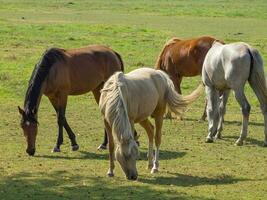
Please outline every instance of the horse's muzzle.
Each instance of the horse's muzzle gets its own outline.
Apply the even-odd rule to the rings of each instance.
[[[29,156],[34,156],[35,152],[35,148],[31,148],[33,149],[26,149],[26,153],[27,152]]]
[[[133,174],[126,177],[128,178],[126,179],[131,180],[137,180],[138,175],[136,173],[135,175]]]

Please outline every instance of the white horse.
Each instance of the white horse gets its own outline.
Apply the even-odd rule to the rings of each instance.
[[[254,48],[247,44],[242,42],[229,44],[224,45],[215,41],[214,44],[208,52],[203,63],[202,76],[203,83],[205,84],[205,89],[208,101],[207,111],[209,124],[208,129],[208,134],[206,142],[213,142],[214,139],[221,137],[222,126],[223,122],[223,115],[225,112],[225,107],[229,94],[230,89],[233,90],[235,97],[241,108],[243,116],[241,133],[235,144],[238,145],[242,145],[247,136],[248,122],[249,120],[250,106],[244,93],[244,86],[247,80],[255,93],[260,103],[262,112],[264,116],[265,134],[264,146],[267,146],[267,90],[262,58],[258,51]]]
[[[116,158],[120,164],[127,178],[133,180],[137,179],[136,160],[138,156],[138,147],[134,139],[133,133],[134,127],[134,123],[139,123],[146,131],[149,139],[148,152],[148,169],[152,168],[151,173],[157,172],[159,167],[159,150],[161,142],[161,133],[163,118],[167,104],[174,113],[179,114],[183,113],[187,105],[194,101],[201,93],[203,86],[199,86],[192,94],[184,97],[176,92],[172,82],[168,75],[161,71],[149,68],[141,68],[126,74],[119,72],[110,77],[102,89],[99,105],[101,111],[104,116],[109,139],[109,145],[110,167],[108,173],[109,176],[113,176],[114,164],[114,145],[113,136],[117,145],[116,152]],[[148,119],[151,115],[155,120],[156,131],[154,137],[154,127]],[[153,163],[153,139],[155,136],[155,141],[156,149]]]

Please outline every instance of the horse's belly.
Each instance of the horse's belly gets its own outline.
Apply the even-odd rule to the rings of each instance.
[[[158,104],[152,100],[150,101],[143,101],[140,103],[139,103],[137,108],[133,110],[136,110],[131,114],[130,118],[132,118],[135,123],[141,122],[142,121],[146,119],[150,116],[151,116],[155,109],[156,109],[156,105]]]

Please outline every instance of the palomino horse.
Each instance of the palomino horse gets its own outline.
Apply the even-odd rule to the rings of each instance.
[[[156,64],[155,69],[159,69],[165,71],[170,77],[174,84],[176,91],[181,95],[181,90],[180,86],[183,77],[189,77],[194,76],[201,75],[202,67],[204,59],[208,51],[211,47],[213,43],[217,39],[207,36],[203,37],[185,40],[181,40],[176,38],[169,40],[164,46],[157,60]],[[201,119],[205,121],[206,115],[205,108]],[[170,118],[171,116],[170,112],[168,112],[167,117]],[[219,42],[223,43],[222,41]]]
[[[242,125],[240,136],[236,142],[236,145],[242,145],[247,136],[248,122],[249,120],[250,106],[244,93],[244,86],[247,80],[255,93],[260,103],[262,112],[264,116],[265,130],[265,135],[264,146],[267,146],[267,90],[262,58],[257,50],[245,43],[235,43],[224,45],[215,41],[213,45],[207,54],[203,66],[202,79],[206,87],[205,88],[208,102],[207,107],[207,112],[209,124],[208,134],[206,142],[213,142],[214,137],[216,138],[220,138],[222,129],[223,120],[223,116],[230,89],[234,90],[235,97],[241,108],[243,116]],[[220,92],[222,93],[221,100],[219,100],[220,96]]]
[[[149,68],[141,68],[124,75],[123,73],[118,72],[111,76],[102,89],[99,104],[102,113],[105,119],[109,141],[110,167],[108,173],[109,176],[114,176],[113,171],[115,167],[114,162],[114,136],[117,146],[115,155],[123,170],[127,178],[133,180],[137,179],[136,160],[138,156],[138,147],[135,142],[133,133],[134,129],[134,123],[139,123],[146,131],[149,139],[148,152],[148,169],[152,168],[151,173],[157,172],[159,167],[159,149],[161,142],[161,132],[163,120],[163,116],[167,105],[175,114],[181,114],[188,104],[192,103],[201,93],[203,87],[202,85],[190,95],[184,97],[176,92],[173,84],[170,78],[162,71]],[[156,131],[154,136],[154,127],[148,119],[151,115],[155,119]],[[156,149],[154,159],[154,163],[152,162],[153,154],[153,138],[155,137]]]
[[[37,114],[40,101],[43,94],[47,96],[57,113],[58,125],[58,136],[56,145],[53,151],[56,152],[60,151],[60,146],[63,142],[63,126],[65,129],[70,139],[73,151],[79,148],[75,138],[75,135],[68,124],[65,115],[68,95],[80,95],[92,91],[97,103],[99,102],[100,94],[100,90],[103,86],[105,81],[116,71],[123,71],[123,64],[120,55],[111,49],[107,47],[99,45],[93,45],[87,47],[67,50],[56,48],[52,48],[45,52],[39,63],[36,65],[31,77],[24,102],[24,110],[19,107],[19,111],[22,116],[21,125],[28,144],[26,152],[30,155],[34,155],[35,151],[35,144],[37,132]]]

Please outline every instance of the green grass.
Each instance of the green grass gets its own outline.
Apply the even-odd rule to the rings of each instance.
[[[162,47],[167,40],[172,37],[188,38],[203,35],[212,35],[228,42],[245,41],[258,48],[266,63],[267,59],[267,5],[265,0],[251,1],[242,0],[234,1],[213,1],[209,0],[169,1],[99,1],[0,1],[0,199],[199,199],[267,199],[267,159],[266,148],[261,147],[263,139],[263,118],[260,112],[258,101],[250,88],[246,88],[247,95],[252,107],[249,129],[249,136],[245,146],[237,147],[233,145],[240,132],[241,113],[238,105],[231,94],[227,107],[226,120],[223,133],[224,139],[213,144],[203,143],[207,133],[207,122],[197,122],[203,109],[204,96],[193,105],[187,113],[184,121],[164,120],[162,144],[160,154],[160,173],[152,176],[146,168],[147,137],[144,131],[137,125],[137,130],[141,135],[141,157],[137,164],[139,175],[138,181],[132,182],[126,180],[120,166],[116,163],[115,178],[106,177],[108,166],[108,156],[106,151],[100,152],[96,150],[103,137],[103,124],[99,110],[91,94],[69,98],[67,114],[68,121],[76,134],[81,149],[77,152],[71,152],[69,141],[65,135],[61,153],[55,154],[50,152],[56,140],[57,129],[56,116],[46,97],[43,97],[39,110],[39,131],[37,141],[37,152],[35,157],[28,157],[25,152],[26,144],[19,125],[20,117],[17,110],[18,105],[23,105],[24,96],[33,67],[46,49],[53,46],[67,48],[78,47],[96,43],[110,46],[122,55],[127,71],[143,66],[153,66]],[[183,79],[182,89],[186,95],[198,85],[200,77]]]

